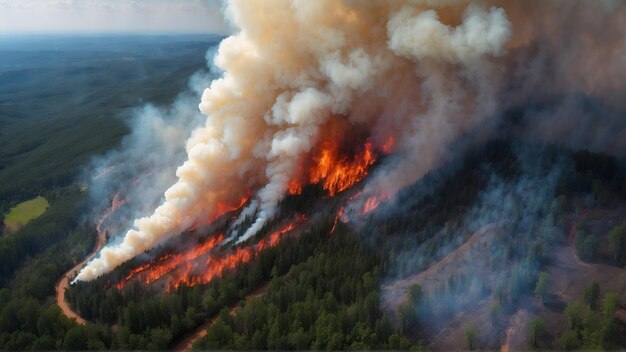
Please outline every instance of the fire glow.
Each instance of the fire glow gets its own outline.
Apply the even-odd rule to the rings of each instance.
[[[243,247],[238,247],[229,252],[223,253],[212,253],[224,239],[224,235],[220,234],[211,238],[199,246],[190,249],[182,253],[172,254],[166,254],[133,270],[121,281],[115,286],[119,289],[123,289],[130,281],[136,280],[146,285],[167,278],[167,289],[171,290],[183,285],[191,286],[207,283],[220,276],[226,271],[232,269],[253,259],[261,252],[278,244],[286,234],[290,233],[307,219],[303,216],[298,216],[295,220],[270,234],[265,238],[254,244]]]
[[[277,245],[287,233],[292,231],[305,220],[305,216],[299,216],[295,220],[256,243],[243,247],[238,247],[228,252],[217,253],[217,249],[225,238],[223,234],[216,235],[199,245],[176,254],[165,254],[132,270],[115,286],[122,290],[129,282],[136,280],[146,285],[165,280],[167,289],[171,290],[183,285],[193,286],[207,283],[220,276],[226,271],[230,270],[253,259],[262,251]],[[352,187],[363,180],[380,156],[390,153],[393,147],[393,139],[389,138],[382,147],[377,147],[370,141],[365,142],[359,151],[350,156],[342,153],[337,142],[325,141],[318,152],[314,154],[309,163],[308,171],[304,171],[303,163],[299,168],[300,174],[304,174],[308,184],[319,184],[332,197]],[[249,201],[249,193],[239,201],[231,204],[219,203],[207,223],[211,224],[221,218],[242,208]],[[364,207],[358,215],[363,215],[375,209],[382,200],[373,196],[364,201]],[[288,192],[293,195],[301,194],[304,184],[296,177],[288,183]],[[334,221],[331,234],[335,231],[339,221],[346,223],[349,219],[346,213],[346,207],[342,206]],[[361,191],[349,197],[348,202],[355,202],[361,195]],[[196,229],[201,224],[194,224],[191,229]]]
[[[131,271],[116,287],[120,289],[124,287],[126,283],[141,274],[144,283],[148,284],[158,280],[180,266],[188,263],[208,253],[220,244],[224,237],[222,234],[220,234],[211,238],[199,246],[192,248],[184,253],[172,254],[166,254]]]
[[[202,223],[196,222],[189,230],[196,230],[199,226],[204,225],[209,225],[215,223],[217,220],[226,215],[241,209],[247,203],[249,199],[249,195],[244,196],[237,204],[231,204],[223,202],[219,202],[216,206],[216,209],[206,223]]]
[[[354,194],[348,199],[347,204],[340,207],[334,219],[334,221],[330,231],[330,235],[333,235],[337,227],[339,221],[346,223],[350,221],[352,216],[348,216],[351,214],[357,217],[363,217],[376,210],[379,206],[387,201],[391,198],[389,195],[371,195],[366,198],[364,202],[359,199],[363,196],[363,191],[359,191]],[[354,204],[358,204],[356,210],[354,208]]]
[[[543,25],[558,6],[523,6],[524,1],[469,3],[465,1],[384,1],[378,2],[322,0],[287,7],[279,1],[228,1],[234,34],[221,41],[211,64],[221,75],[206,85],[198,108],[206,117],[185,142],[186,159],[176,170],[176,180],[166,189],[153,211],[126,224],[122,240],[105,248],[79,272],[75,281],[92,281],[169,239],[184,235],[192,224],[209,221],[221,202],[237,201],[250,192],[249,206],[244,216],[253,217],[252,224],[236,241],[248,241],[279,213],[279,206],[288,194],[298,194],[313,183],[332,196],[340,194],[365,178],[378,157],[397,148],[404,150],[374,176],[370,192],[386,192],[392,195],[414,183],[439,164],[457,143],[468,143],[475,139],[466,139],[508,109],[541,96],[568,96],[572,88],[597,99],[599,92],[612,92],[606,99],[615,100],[613,87],[622,75],[622,65],[608,65],[599,78],[589,74],[584,53],[597,50],[609,59],[615,58],[615,47],[623,46],[622,26],[610,27],[610,35],[605,35],[605,16],[622,25],[623,9],[597,17],[597,25],[583,26],[579,36],[571,36],[570,16],[564,23],[538,31],[527,30]],[[575,55],[561,59],[554,41],[577,38]],[[365,199],[356,206],[345,206],[350,217],[374,210],[379,201]],[[554,84],[536,84],[534,78],[545,72],[558,71]],[[554,56],[565,68],[551,71],[552,60],[535,58],[538,52]],[[553,132],[568,141],[569,130],[555,123]],[[576,12],[603,7],[576,3]],[[607,41],[586,41],[588,30]],[[525,60],[537,64],[538,71],[528,69]],[[528,84],[510,86],[521,77]],[[484,129],[484,139],[491,138],[491,129]],[[532,15],[520,16],[523,10],[532,10]],[[596,19],[585,15],[583,23]],[[294,29],[287,33],[282,28]]]
[[[378,208],[382,204],[388,201],[392,196],[388,194],[384,194],[382,195],[374,195],[368,196],[363,204],[362,209],[359,213],[360,216],[364,216],[372,212]]]
[[[337,225],[339,220],[342,219],[345,208],[343,205],[339,210],[337,215],[334,220],[333,225],[330,232],[330,235],[334,234]],[[343,222],[347,222],[347,219],[346,221]]]
[[[368,142],[365,145],[364,151],[358,154],[351,160],[340,155],[338,151],[338,144],[330,142],[325,142],[322,147],[322,151],[319,156],[314,159],[315,164],[310,173],[310,177],[311,183],[321,183],[324,190],[328,191],[329,195],[333,196],[351,187],[362,180],[367,174],[370,166],[374,164],[377,159],[374,152],[372,143]]]
[[[330,196],[334,196],[352,187],[364,179],[368,174],[369,170],[376,162],[381,155],[386,155],[392,152],[394,144],[393,138],[389,137],[382,147],[376,147],[372,142],[368,141],[363,146],[361,151],[351,156],[341,153],[339,144],[335,141],[326,141],[321,144],[321,148],[317,154],[312,157],[311,166],[305,178],[308,180],[308,184],[319,184]],[[303,187],[303,182],[298,178],[294,178],[288,184],[288,193],[292,195],[301,194]],[[299,170],[300,175],[302,167],[300,165]]]

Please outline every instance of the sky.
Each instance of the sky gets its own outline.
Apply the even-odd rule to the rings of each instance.
[[[221,2],[217,0],[0,0],[0,34],[57,33],[210,33],[228,34],[229,30],[221,13]]]

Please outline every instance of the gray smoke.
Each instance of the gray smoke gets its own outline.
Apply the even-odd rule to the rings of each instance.
[[[163,193],[176,179],[175,173],[177,165],[181,164],[186,158],[185,143],[192,131],[202,124],[204,118],[197,108],[197,103],[204,89],[220,72],[211,63],[217,47],[212,47],[207,52],[208,69],[197,72],[190,77],[187,91],[179,94],[171,105],[162,107],[148,104],[134,108],[126,120],[131,131],[122,141],[120,146],[102,156],[93,159],[90,166],[85,172],[86,181],[93,206],[93,219],[95,223],[111,204],[111,197],[115,197],[117,201],[123,200],[125,204],[114,212],[106,221],[105,227],[114,242],[120,234],[131,226],[134,219],[149,213],[162,201]]]
[[[550,246],[557,246],[563,229],[555,221],[562,210],[558,200],[557,188],[563,176],[571,172],[572,162],[565,154],[546,147],[532,147],[516,145],[513,149],[515,157],[514,175],[492,170],[488,164],[481,164],[482,172],[489,178],[486,187],[482,189],[471,207],[456,221],[451,221],[424,234],[404,235],[401,249],[394,258],[382,285],[383,293],[382,303],[384,307],[395,309],[406,300],[409,287],[418,283],[424,291],[424,298],[415,308],[415,313],[422,322],[428,321],[431,326],[440,326],[461,310],[475,308],[484,299],[502,300],[505,305],[516,299],[533,285]],[[429,194],[426,190],[433,186],[433,182],[462,182],[462,180],[442,177],[419,185],[402,199],[413,199],[417,205]],[[390,212],[386,216],[401,214],[411,209],[412,204],[406,202],[400,207],[381,208],[381,212]],[[452,164],[442,176],[452,176],[459,167]],[[482,325],[481,329],[484,333],[492,327]]]

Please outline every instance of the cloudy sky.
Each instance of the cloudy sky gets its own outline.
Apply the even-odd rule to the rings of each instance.
[[[219,0],[0,0],[0,34],[29,33],[90,32],[154,32],[167,33],[171,32],[202,33],[227,33],[228,31],[221,14]]]

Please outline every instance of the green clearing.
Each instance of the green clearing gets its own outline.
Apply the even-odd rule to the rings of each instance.
[[[49,202],[43,197],[36,197],[36,198],[23,202],[12,208],[6,216],[4,221],[8,229],[15,230],[25,225],[32,220],[42,215],[49,206]]]

